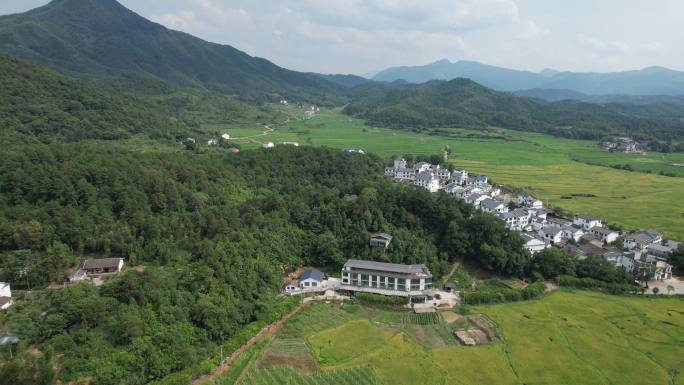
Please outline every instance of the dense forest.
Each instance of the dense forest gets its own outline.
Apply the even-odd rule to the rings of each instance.
[[[684,116],[680,106],[672,104],[654,104],[637,106],[622,104],[605,104],[570,101],[550,102],[494,91],[467,79],[455,79],[451,81],[432,81],[424,84],[389,87],[377,84],[359,86],[354,92],[356,98],[345,107],[346,114],[366,119],[370,125],[417,130],[440,127],[457,127],[478,128],[493,126],[526,131],[544,132],[552,135],[580,139],[601,139],[612,136],[629,135],[641,141],[648,142],[653,149],[661,151],[679,151],[684,149]]]
[[[52,354],[60,368],[59,379],[70,380],[94,373],[95,384],[142,383],[157,379],[197,362],[212,348],[267,311],[281,283],[283,271],[304,265],[329,266],[335,271],[350,256],[408,263],[427,263],[439,277],[456,258],[467,258],[490,270],[513,275],[523,275],[530,258],[522,249],[522,240],[492,216],[477,213],[461,201],[385,181],[381,176],[383,161],[371,156],[356,156],[329,149],[289,148],[243,152],[237,155],[184,152],[151,155],[104,144],[18,145],[2,153],[0,172],[0,232],[2,260],[0,279],[9,281],[16,290],[41,288],[51,282],[60,282],[82,256],[122,256],[133,269],[99,288],[83,286],[48,291],[31,301],[20,302],[6,315],[9,327],[20,334],[24,345],[35,344]],[[369,233],[380,229],[396,236],[390,252],[384,257],[368,248]]]
[[[202,135],[201,124],[212,123],[272,122],[283,118],[278,113],[270,109],[244,103],[230,97],[195,89],[180,88],[161,81],[134,75],[122,76],[108,83],[98,83],[83,81],[7,55],[0,55],[0,137],[7,143],[78,141],[89,139],[102,139],[106,140],[125,139],[137,134],[143,134],[152,138],[176,140],[188,136]]]

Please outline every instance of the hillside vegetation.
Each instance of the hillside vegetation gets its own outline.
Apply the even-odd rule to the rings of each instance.
[[[491,90],[467,79],[455,79],[451,81],[434,81],[423,84],[389,88],[379,85],[365,86],[365,91],[345,108],[344,113],[366,119],[370,125],[404,129],[423,129],[439,127],[458,127],[481,128],[491,126],[527,131],[542,132],[564,137],[596,140],[614,135],[629,135],[641,140],[650,141],[653,147],[663,150],[678,150],[684,137],[684,115],[679,107],[667,104],[640,106],[631,106],[616,104],[600,104],[566,101],[552,103]]]
[[[79,141],[89,139],[102,139],[106,140],[125,139],[137,134],[142,134],[155,139],[179,139],[188,135],[203,134],[201,128],[202,124],[219,122],[236,124],[259,121],[270,122],[281,118],[276,111],[243,103],[233,98],[205,91],[180,88],[152,79],[128,76],[119,78],[111,86],[77,79],[8,55],[0,54],[0,136],[9,142],[23,142]]]
[[[285,97],[315,100],[319,103],[336,100],[341,87],[327,81],[317,75],[300,73],[279,67],[267,60],[250,56],[230,46],[210,43],[187,34],[171,30],[147,20],[124,7],[115,0],[54,0],[49,4],[22,14],[0,17],[0,51],[45,64],[73,74],[98,78],[109,78],[114,75],[129,73],[151,76],[169,81],[179,85],[200,87],[228,94],[237,94],[252,100],[267,100],[270,94],[278,94]]]

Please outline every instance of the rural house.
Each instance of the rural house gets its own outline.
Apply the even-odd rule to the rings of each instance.
[[[547,248],[546,243],[542,240],[532,235],[526,233],[520,234],[525,242],[524,248],[532,254],[542,251]]]
[[[603,225],[601,220],[597,217],[589,215],[575,215],[573,221],[573,225],[581,228],[588,231],[594,227],[602,227]]]
[[[626,249],[631,250],[635,249],[644,250],[649,246],[655,244],[662,242],[662,235],[655,230],[651,229],[641,230],[632,233],[626,236],[624,240],[624,245]]]
[[[371,235],[370,242],[370,246],[376,248],[384,250],[388,249],[390,245],[393,238],[391,235],[384,233],[375,233]]]
[[[433,172],[429,171],[422,171],[417,174],[413,182],[414,186],[420,187],[425,189],[433,193],[439,191],[440,185],[440,180]]]
[[[10,285],[9,283],[0,282],[0,310],[5,310],[9,308],[12,304],[13,303]]]
[[[605,227],[593,226],[590,232],[594,235],[600,239],[606,244],[610,244],[614,242],[619,237],[619,233],[615,231]]]
[[[427,290],[432,289],[432,275],[430,271],[424,264],[414,265],[408,265],[349,259],[342,268],[341,277],[342,281],[341,290],[351,292],[366,292],[384,295],[427,298]]]
[[[491,198],[486,198],[480,202],[480,207],[482,211],[489,213],[503,213],[508,211],[508,207],[502,202]]]
[[[79,282],[87,279],[98,278],[110,275],[118,274],[122,269],[124,265],[124,261],[123,258],[105,258],[101,259],[91,259],[84,261],[78,270],[70,276],[70,282]]]
[[[321,287],[322,283],[325,279],[325,274],[318,270],[313,268],[309,268],[301,274],[298,280],[300,287],[305,288],[303,289],[310,288],[314,288]]]

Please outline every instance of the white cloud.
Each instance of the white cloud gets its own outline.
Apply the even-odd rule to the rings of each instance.
[[[628,43],[621,41],[606,41],[592,36],[588,36],[581,33],[578,38],[580,44],[585,47],[594,50],[600,51],[611,54],[618,53],[627,53],[631,51],[632,47]]]
[[[536,22],[530,20],[523,24],[523,31],[517,36],[520,38],[526,40],[537,40],[542,39],[550,35],[551,31],[548,29],[540,27]]]

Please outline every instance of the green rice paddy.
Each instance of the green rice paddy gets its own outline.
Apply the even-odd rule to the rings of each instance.
[[[333,377],[338,384],[443,384],[447,385],[512,384],[648,384],[676,385],[684,382],[684,300],[677,298],[658,298],[612,296],[596,292],[559,290],[540,300],[474,307],[470,311],[484,314],[496,323],[503,340],[487,345],[466,347],[450,344],[437,348],[427,347],[402,328],[422,326],[416,325],[397,326],[380,322],[376,312],[357,311],[352,319],[318,331],[300,328],[317,363],[317,373],[312,376],[304,376],[289,368],[258,370],[254,364],[244,369],[240,384],[329,384]],[[306,309],[298,316],[304,321],[310,315],[319,321],[322,313],[346,318],[349,314],[337,305],[317,304]],[[374,320],[364,317],[375,314]]]
[[[557,138],[542,134],[496,129],[478,131],[454,128],[422,133],[367,127],[363,121],[345,116],[336,110],[322,112],[320,116],[310,119],[293,120],[267,135],[258,137],[256,141],[296,141],[304,145],[328,146],[333,148],[356,147],[383,157],[405,154],[439,154],[447,144],[451,149],[451,160],[454,165],[468,168],[472,173],[486,173],[496,182],[526,190],[548,203],[574,213],[585,213],[598,215],[608,222],[621,226],[628,230],[639,228],[656,228],[670,238],[684,240],[684,178],[661,176],[660,172],[684,176],[684,168],[672,165],[684,162],[684,153],[666,154],[655,153],[646,155],[610,153],[599,148],[597,142]],[[252,134],[264,132],[261,126],[251,128],[239,127],[239,134]],[[638,171],[630,172],[609,167],[616,164],[628,164]],[[260,144],[249,140],[236,140],[245,148],[257,148]],[[590,198],[572,197],[568,199],[573,194],[594,196]],[[296,110],[288,112],[296,116]]]

